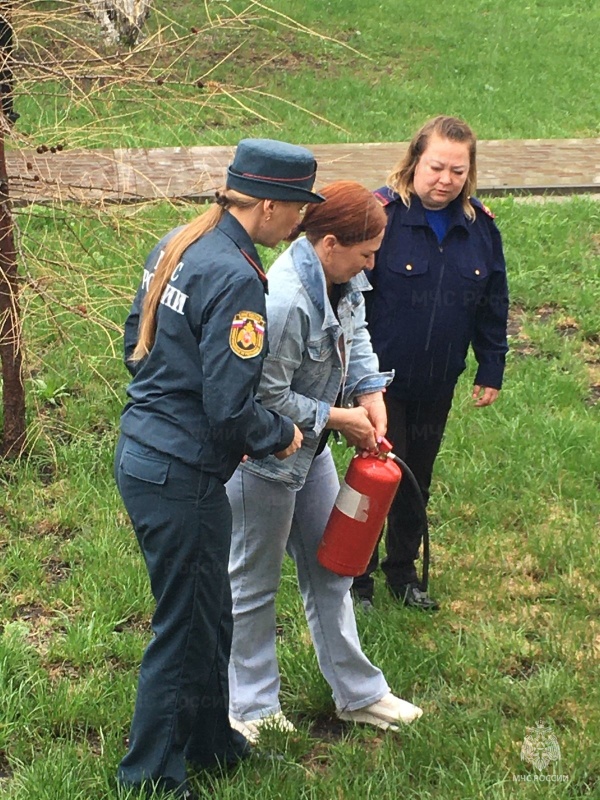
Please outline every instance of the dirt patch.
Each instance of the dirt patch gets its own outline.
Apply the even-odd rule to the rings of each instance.
[[[349,729],[349,724],[341,720],[334,716],[325,715],[321,715],[311,721],[309,726],[309,730],[311,737],[316,738],[320,740],[332,742],[339,741]]]
[[[517,355],[521,357],[536,357],[541,359],[542,355],[536,347],[532,345],[529,339],[525,339],[515,343],[511,343],[510,349]]]
[[[565,337],[571,337],[576,335],[580,331],[580,326],[574,318],[567,316],[560,319],[556,324],[556,329],[559,334]]]
[[[57,469],[55,464],[46,462],[39,465],[37,469],[39,479],[43,485],[48,485],[54,482],[56,478]]]
[[[512,306],[510,309],[507,330],[509,336],[518,337],[521,331],[524,322],[526,318],[526,312],[521,306]]]
[[[510,310],[507,332],[511,338],[510,347],[511,351],[521,356],[532,356],[540,358],[549,358],[552,357],[542,352],[537,346],[533,345],[529,336],[523,329],[529,317],[532,323],[552,324],[559,336],[566,338],[572,338],[581,333],[581,327],[577,319],[566,314],[564,309],[555,304],[549,303],[541,306],[528,314],[524,307],[516,306]],[[596,334],[583,337],[582,345],[586,352],[592,351],[594,360],[597,358],[595,344]]]
[[[109,423],[105,421],[100,421],[90,426],[89,430],[92,434],[98,438],[103,438],[106,434],[113,435],[114,433],[114,425]]]
[[[320,742],[314,745],[308,752],[298,759],[303,766],[308,769],[311,777],[317,774],[326,772],[329,768],[333,760],[333,755],[331,751],[330,745]]]
[[[90,752],[95,756],[102,756],[104,751],[104,745],[103,738],[97,730],[93,729],[86,732],[85,736]]]
[[[345,735],[350,729],[350,723],[343,722],[333,715],[323,713],[315,717],[311,715],[299,714],[297,719],[308,728],[310,737],[316,740],[311,748],[299,758],[299,762],[314,775],[327,771],[335,757],[330,746],[342,740]]]
[[[555,595],[549,591],[547,584],[542,581],[535,581],[530,576],[526,575],[521,578],[510,577],[505,581],[504,586],[508,598],[529,602],[555,599]]]
[[[12,615],[12,620],[19,620],[36,623],[40,620],[48,618],[49,614],[47,609],[40,605],[34,604],[24,604],[16,607]]]
[[[584,358],[588,373],[589,379],[589,388],[588,395],[585,401],[587,405],[594,406],[600,402],[600,334],[586,337],[582,347],[582,354]]]
[[[62,560],[60,557],[53,555],[43,560],[42,564],[46,577],[47,582],[52,585],[59,583],[67,579],[72,571],[72,567],[70,563]]]
[[[582,342],[581,353],[593,379],[600,381],[600,343],[595,341],[594,342],[594,337],[588,337]]]
[[[52,684],[55,685],[61,680],[66,679],[70,682],[74,682],[80,679],[81,675],[80,670],[73,662],[66,660],[59,662],[45,664],[45,669]]]
[[[510,308],[507,330],[508,335],[510,339],[509,347],[512,352],[520,356],[540,356],[539,352],[537,348],[533,346],[529,337],[523,330],[525,322],[527,321],[527,313],[525,309],[519,306],[515,306]],[[540,319],[546,318],[542,315],[549,315],[554,313],[554,310],[548,305],[537,311]]]
[[[151,633],[150,619],[145,616],[138,614],[134,614],[127,618],[118,622],[113,629],[115,633],[121,633],[130,632],[146,634]]]
[[[569,570],[564,574],[562,579],[565,585],[569,587],[582,601],[589,603],[592,607],[596,606],[597,594],[597,586],[593,576],[591,577],[584,571],[575,568]]]
[[[323,58],[317,58],[307,53],[303,53],[296,51],[284,52],[271,56],[265,53],[261,55],[259,54],[255,61],[261,71],[278,71],[282,70],[295,73],[309,69],[317,70],[327,68],[329,73],[330,60]]]
[[[535,315],[538,320],[543,322],[548,320],[552,318],[558,311],[558,307],[552,304],[548,304],[541,307],[537,309]]]
[[[594,406],[598,405],[600,402],[600,382],[598,382],[590,385],[587,397],[585,401],[587,405]]]
[[[59,740],[66,740],[70,742],[74,740],[84,743],[92,754],[98,756],[103,755],[103,737],[100,731],[84,723],[76,722],[71,723],[58,723],[51,728],[53,738]]]
[[[64,632],[65,628],[53,611],[39,604],[30,603],[16,606],[10,618],[26,623],[28,630],[25,640],[37,650],[39,654],[43,656],[47,654],[52,640],[57,632]]]
[[[10,780],[13,776],[13,772],[7,754],[4,750],[0,750],[0,781]]]
[[[460,617],[467,617],[472,609],[471,601],[457,600],[455,599],[450,601],[449,605],[450,611]],[[451,628],[453,633],[458,633],[462,628],[462,620],[460,624],[453,622]]]
[[[544,580],[547,576],[542,569],[536,567],[532,567],[532,568],[525,570],[524,574],[531,579],[534,583],[538,583]]]
[[[36,538],[43,538],[51,536],[63,541],[70,541],[74,539],[78,532],[77,530],[53,521],[47,519],[43,519],[34,526],[31,530]]]
[[[258,31],[249,33],[247,31],[240,35],[229,33],[227,46],[216,45],[209,33],[197,38],[202,42],[204,52],[210,52],[210,63],[196,63],[196,72],[206,71],[222,63],[222,68],[228,72],[246,70],[253,68],[256,74],[285,71],[289,73],[297,73],[301,71],[327,69],[329,77],[333,66],[347,61],[349,56],[353,56],[352,51],[346,48],[339,47],[337,53],[330,49],[327,54],[317,52],[318,48],[308,46],[302,47],[297,34],[291,33],[287,34],[279,32],[277,38],[277,46],[273,49],[273,41]],[[340,34],[337,38],[341,44],[351,37]]]
[[[519,655],[517,656],[512,656],[508,664],[500,670],[502,674],[507,676],[515,680],[527,680],[539,671],[539,665],[532,657]]]

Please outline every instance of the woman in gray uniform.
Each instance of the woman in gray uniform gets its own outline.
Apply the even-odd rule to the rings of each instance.
[[[272,247],[289,234],[306,203],[319,203],[323,197],[312,192],[317,167],[311,151],[274,140],[241,140],[228,173],[226,190],[217,193],[217,204],[202,216],[167,235],[151,252],[125,331],[126,364],[134,377],[127,391],[129,400],[123,412],[115,467],[117,484],[130,517],[147,566],[156,607],[152,622],[154,636],[143,656],[128,751],[117,772],[120,787],[171,792],[178,797],[193,797],[186,776],[186,760],[198,769],[235,762],[247,754],[247,742],[229,725],[227,671],[231,639],[231,597],[227,572],[231,531],[231,513],[224,486],[243,456],[285,458],[298,448],[303,436],[291,420],[254,401],[268,344],[265,314],[266,278],[254,243]]]

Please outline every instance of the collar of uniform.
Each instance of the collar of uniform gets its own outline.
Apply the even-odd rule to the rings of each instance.
[[[267,278],[264,272],[260,257],[252,240],[243,226],[239,223],[237,219],[226,210],[217,227],[220,231],[230,238],[242,253],[245,258],[256,271],[259,277],[267,290]]]
[[[405,209],[402,219],[402,224],[410,226],[424,226],[429,227],[424,208],[420,199],[416,194],[411,194],[411,206]],[[452,201],[448,206],[450,213],[448,229],[449,230],[457,226],[467,229],[467,219],[462,208],[462,203],[460,197]]]
[[[324,314],[322,330],[339,326],[339,322],[332,309],[330,303],[324,303],[327,295],[327,289],[324,271],[312,244],[303,236],[292,244],[290,254],[295,268],[301,282],[313,304]],[[354,291],[370,291],[372,287],[363,271],[342,285],[342,297],[348,295]]]

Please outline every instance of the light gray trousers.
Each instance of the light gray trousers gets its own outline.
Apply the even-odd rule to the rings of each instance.
[[[350,592],[352,578],[340,577],[321,566],[316,557],[317,549],[339,488],[337,473],[330,450],[327,446],[323,453],[315,459],[302,489],[296,492],[279,482],[264,479],[239,468],[226,486],[233,513],[233,529],[229,569],[232,593],[234,625],[229,674],[231,716],[246,721],[281,711],[279,700],[280,679],[276,655],[275,596],[279,585],[283,560],[286,550],[295,563],[307,621],[321,672],[331,687],[337,709],[356,710],[382,699],[389,689],[382,672],[370,663],[361,650]]]

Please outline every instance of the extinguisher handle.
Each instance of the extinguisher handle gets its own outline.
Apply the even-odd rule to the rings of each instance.
[[[380,453],[389,453],[393,450],[393,445],[384,437],[379,438],[377,443],[378,447]]]

